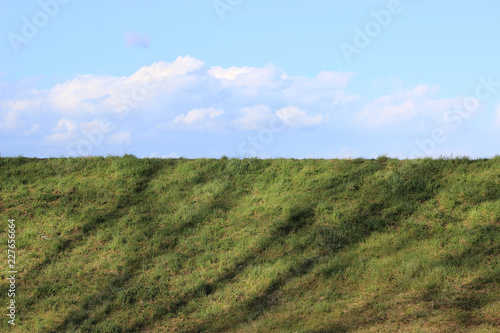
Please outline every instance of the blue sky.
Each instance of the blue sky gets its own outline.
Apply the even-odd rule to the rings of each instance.
[[[133,154],[139,157],[254,157],[335,158],[358,157],[373,158],[383,154],[399,158],[452,156],[490,157],[499,154],[500,124],[500,86],[498,22],[500,3],[488,1],[362,0],[301,1],[297,0],[206,0],[202,1],[64,0],[16,1],[0,0],[0,155],[44,157]]]

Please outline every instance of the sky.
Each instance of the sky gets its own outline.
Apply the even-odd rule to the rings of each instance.
[[[255,157],[262,158],[375,158],[382,155],[401,159],[446,156],[492,157],[500,153],[500,41],[498,37],[500,2],[459,0],[310,0],[164,0],[58,0],[0,1],[0,155],[35,157],[100,156],[132,154],[138,157],[185,158]]]

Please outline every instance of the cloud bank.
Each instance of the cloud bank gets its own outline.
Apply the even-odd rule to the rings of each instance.
[[[206,66],[203,61],[189,56],[183,56],[169,62],[160,61],[141,68],[128,76],[80,75],[45,90],[32,89],[20,92],[14,97],[0,96],[0,130],[5,133],[16,133],[15,136],[51,147],[56,147],[63,155],[85,140],[93,147],[111,145],[121,145],[141,139],[156,140],[166,133],[181,132],[192,133],[208,133],[221,132],[234,134],[234,139],[226,140],[226,144],[237,146],[242,133],[268,130],[273,121],[280,121],[290,133],[310,133],[312,129],[324,135],[349,131],[353,133],[410,133],[422,135],[443,122],[443,114],[464,98],[460,96],[452,98],[437,98],[438,87],[422,84],[407,88],[399,87],[384,95],[371,100],[347,91],[355,73],[335,71],[325,71],[312,78],[287,75],[284,71],[272,64],[261,67],[232,67]],[[144,47],[149,44],[149,39],[142,35],[130,34],[127,44]],[[495,122],[499,127],[500,112]]]

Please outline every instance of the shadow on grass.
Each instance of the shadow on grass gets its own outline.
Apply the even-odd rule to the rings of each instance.
[[[457,310],[457,319],[461,325],[468,326],[480,325],[486,323],[494,326],[499,323],[483,319],[479,320],[476,315],[478,311],[485,307],[498,301],[498,288],[500,281],[500,269],[496,268],[477,278],[465,285],[457,292],[452,293],[437,287],[430,288],[421,296],[421,300],[429,304],[430,308],[437,309],[441,308]],[[500,228],[496,225],[487,225],[485,226],[478,226],[470,231],[469,241],[470,245],[461,253],[457,255],[449,255],[436,263],[436,266],[446,265],[450,266],[463,267],[472,270],[478,267],[489,267],[488,263],[482,262],[481,259],[487,257],[493,258],[496,254],[500,253]]]
[[[51,254],[47,255],[44,261],[31,269],[27,274],[29,276],[43,270],[48,266],[55,263],[63,258],[62,254],[70,252],[85,242],[86,237],[105,225],[107,229],[113,227],[120,218],[128,214],[131,207],[140,204],[141,199],[141,193],[144,192],[156,175],[168,166],[164,163],[156,162],[144,168],[139,176],[135,181],[131,190],[135,196],[130,196],[128,192],[120,196],[114,209],[110,212],[89,217],[87,222],[82,225],[77,234],[67,239],[57,239],[51,250]],[[80,323],[87,319],[86,310],[108,299],[113,289],[124,284],[133,277],[135,271],[140,268],[141,264],[140,258],[127,261],[124,272],[110,283],[110,285],[106,288],[96,297],[87,297],[88,300],[82,305],[80,310],[73,313],[65,320],[63,325],[55,329],[55,331],[63,331],[69,322]],[[42,299],[50,295],[50,284],[45,284],[37,287],[33,297],[26,300],[25,305],[28,307],[38,302]],[[47,330],[53,332],[54,329]]]
[[[260,241],[256,247],[227,269],[222,273],[212,282],[202,282],[184,294],[175,301],[162,307],[156,309],[151,319],[136,322],[133,326],[127,329],[128,332],[139,332],[153,325],[157,322],[165,319],[165,316],[173,316],[187,306],[191,301],[208,296],[223,288],[232,281],[248,267],[254,264],[261,259],[261,256],[270,246],[283,241],[290,233],[295,232],[312,222],[314,215],[314,211],[311,207],[303,206],[292,206],[285,221],[277,221],[273,227],[272,234],[264,240]],[[305,274],[312,269],[315,263],[315,259],[307,259],[302,262],[296,267],[289,270],[279,278],[275,280],[266,288],[261,296],[253,298],[243,305],[244,310],[248,317],[256,318],[263,314],[267,308],[273,306],[272,300],[274,292],[283,286],[292,278]],[[212,330],[220,324],[214,322],[202,324],[195,328],[193,332],[201,332],[209,329]]]
[[[398,223],[400,217],[412,215],[418,208],[419,201],[431,198],[437,187],[435,185],[436,179],[421,171],[421,179],[412,179],[406,175],[396,175],[392,180],[380,182],[372,194],[373,200],[362,200],[355,209],[341,217],[340,225],[327,225],[317,226],[315,231],[320,246],[333,254],[345,248],[362,242],[373,233]],[[278,291],[292,279],[298,278],[311,272],[321,257],[304,260],[284,273],[278,278],[271,281],[261,294],[247,301],[228,310],[230,316],[222,322],[210,320],[189,330],[190,332],[213,331],[225,331],[237,329],[238,326],[250,320],[255,320],[279,304],[276,296]],[[291,213],[286,221],[278,221],[275,225],[275,236],[270,238],[267,243],[276,241],[307,225],[307,220],[314,217],[314,211],[298,207]],[[335,177],[333,185],[323,187],[324,192],[334,192],[339,184],[343,184],[342,190],[357,191],[363,186],[363,178],[369,174],[377,172],[379,168],[372,167],[367,174],[355,173],[352,179],[341,175]],[[346,332],[351,325],[345,325],[341,323],[333,323],[324,332]],[[255,256],[246,258],[244,262],[240,262],[239,271],[251,264]],[[383,209],[394,206],[402,208],[389,215],[382,213]],[[366,326],[382,319],[375,316],[366,322]],[[234,278],[234,272],[227,277]],[[407,204],[414,201],[413,205]],[[347,193],[347,199],[351,195]]]
[[[93,331],[96,325],[108,318],[113,317],[113,312],[120,310],[111,304],[119,297],[118,291],[123,290],[129,281],[136,277],[143,269],[157,257],[165,254],[176,246],[176,240],[186,234],[188,230],[196,228],[206,217],[206,212],[222,208],[228,210],[231,204],[227,199],[222,189],[219,193],[215,193],[211,202],[205,205],[201,205],[193,211],[183,223],[169,232],[169,237],[152,252],[145,256],[141,255],[127,260],[122,271],[101,290],[93,295],[89,295],[79,309],[71,312],[58,327],[47,331],[55,332],[79,329],[85,331]],[[201,284],[172,303],[154,308],[153,319],[139,321],[129,328],[118,327],[114,330],[121,332],[133,332],[140,331],[149,325],[153,324],[155,320],[162,318],[169,313],[175,313],[187,305],[190,300],[200,294],[211,294],[216,288],[211,284]],[[89,222],[85,229],[87,234],[90,230],[95,230],[99,225],[113,221],[126,214],[126,211],[119,214],[115,212],[99,217],[98,223]],[[139,193],[145,191],[154,176],[161,168],[145,175],[150,181],[137,182],[135,198],[139,198]],[[130,294],[125,296],[127,304],[133,304],[137,301],[135,295]],[[126,202],[128,206],[141,205],[140,199]],[[153,225],[143,232],[153,235],[157,228]],[[230,279],[233,274],[229,271],[223,279]],[[84,235],[80,235],[78,239],[82,239]],[[72,244],[72,249],[77,245]],[[51,263],[48,260],[45,264]]]
[[[438,191],[437,180],[441,175],[436,171],[429,172],[423,167],[416,167],[392,174],[389,178],[379,182],[373,189],[364,193],[371,199],[363,200],[352,210],[341,217],[339,225],[318,225],[316,232],[319,244],[333,254],[345,248],[362,242],[373,233],[396,224],[402,216],[410,216],[416,212],[420,203],[432,197]],[[50,331],[58,332],[79,329],[83,331],[91,331],[100,323],[111,317],[121,309],[111,304],[117,299],[119,290],[126,289],[128,282],[139,274],[145,266],[152,262],[156,256],[163,255],[175,247],[177,238],[182,236],[202,223],[207,210],[216,209],[222,206],[230,207],[225,198],[233,198],[227,193],[218,193],[208,205],[196,208],[189,218],[171,232],[171,237],[154,251],[145,256],[135,257],[128,260],[123,270],[99,292],[88,296],[79,309],[71,312],[62,324]],[[313,205],[297,205],[292,208],[284,221],[277,221],[270,236],[264,237],[257,247],[249,251],[211,282],[203,281],[167,304],[155,304],[151,318],[136,318],[134,323],[128,327],[115,327],[114,331],[127,332],[140,332],[153,326],[159,321],[174,317],[192,301],[212,294],[230,284],[236,277],[261,259],[262,255],[270,246],[309,225],[314,218]],[[305,275],[312,271],[321,258],[317,257],[302,260],[269,283],[260,294],[230,309],[228,313],[244,315],[229,318],[223,322],[209,320],[191,329],[194,332],[213,330],[223,331],[233,329],[245,321],[257,319],[277,305],[277,292],[290,281]],[[118,208],[141,204],[139,194],[146,190],[152,179],[162,168],[143,172],[134,189],[135,195],[131,201],[129,192],[119,199],[117,209],[107,214],[94,217],[84,225],[78,235],[57,245],[53,255],[35,269],[41,269],[56,260],[61,251],[70,251],[83,241],[86,235],[95,230],[105,223],[114,223],[129,211]],[[357,191],[363,187],[363,177],[370,175],[357,173],[354,178],[335,178],[335,183],[331,186],[326,186],[320,191],[323,198],[334,192],[339,184],[346,184],[342,190]],[[469,307],[471,311],[484,304],[472,299],[458,299],[451,306],[465,309]],[[352,325],[333,323],[326,332],[346,332]],[[136,301],[134,295],[129,295],[127,303],[133,305]],[[395,208],[390,214],[383,213],[384,208]],[[346,316],[360,315],[359,309]],[[310,194],[311,203],[318,201]],[[411,173],[416,172],[417,178],[412,178]],[[154,233],[153,227],[145,232]],[[203,177],[199,176],[200,182],[207,180]],[[379,169],[374,168],[371,173],[377,172]]]
[[[51,254],[46,257],[44,261],[32,269],[28,274],[30,274],[34,271],[41,271],[48,265],[53,263],[61,259],[61,252],[68,252],[80,245],[90,233],[94,232],[103,225],[107,227],[111,227],[122,217],[128,214],[131,207],[140,203],[141,198],[140,194],[147,188],[150,182],[154,179],[155,175],[162,171],[167,165],[157,162],[149,166],[143,167],[140,171],[131,191],[136,195],[130,197],[129,193],[125,193],[119,198],[115,209],[107,213],[88,217],[88,221],[83,224],[76,235],[68,239],[57,239]]]
[[[270,311],[276,306],[280,306],[280,301],[278,295],[279,291],[287,284],[294,279],[299,278],[311,272],[318,263],[322,257],[315,257],[313,258],[307,258],[302,260],[294,266],[290,268],[271,281],[263,291],[240,304],[229,309],[228,312],[229,316],[223,321],[209,320],[191,330],[196,332],[215,331],[221,332],[235,330],[243,323],[256,320]]]

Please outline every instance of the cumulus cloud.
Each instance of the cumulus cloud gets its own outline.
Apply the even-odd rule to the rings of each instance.
[[[114,112],[118,113],[122,109],[132,110],[153,100],[164,93],[173,92],[184,86],[183,81],[189,73],[198,69],[203,66],[203,62],[188,56],[186,57],[178,57],[174,62],[170,63],[160,61],[149,66],[144,66],[129,77],[97,76],[93,75],[78,75],[72,80],[56,85],[46,93],[46,98],[47,105],[57,111],[72,115],[85,113],[98,114]]]
[[[145,34],[142,34],[136,31],[128,31],[124,33],[125,39],[125,43],[128,47],[132,47],[147,48],[150,46],[150,36]]]
[[[213,66],[208,72],[210,74],[214,77],[218,79],[225,79],[231,81],[235,80],[238,76],[239,75],[243,75],[251,73],[254,68],[247,67],[245,66],[240,68],[235,66],[225,69],[221,67],[217,66]]]
[[[61,119],[57,124],[53,130],[54,133],[46,137],[46,140],[51,141],[66,141],[71,138],[73,138],[77,130],[77,126],[76,122],[69,119]]]
[[[266,126],[270,119],[272,118],[273,114],[272,110],[270,106],[260,104],[249,107],[242,108],[240,111],[240,117],[233,121],[233,125],[238,128],[244,130],[258,130]]]
[[[91,75],[79,75],[72,80],[58,84],[49,91],[46,99],[48,106],[62,113],[72,114],[85,112],[94,114],[104,110],[112,106],[110,99],[113,97],[113,88],[118,84],[119,78],[98,77]],[[115,93],[120,93],[117,88]]]
[[[284,73],[272,65],[268,65],[262,68],[246,67],[237,68],[239,67],[231,67],[227,69],[215,66],[208,70],[208,73],[215,78],[218,79],[222,87],[235,87],[258,88],[276,89],[282,87],[284,83],[282,79]]]
[[[25,133],[25,135],[32,133],[29,129],[31,129],[33,116],[40,112],[41,99],[37,98],[37,92],[33,90],[31,99],[16,99],[4,101],[0,101],[0,130],[7,131],[15,131],[21,133]]]
[[[310,127],[315,126],[322,122],[323,118],[323,115],[311,116],[307,115],[307,111],[301,110],[297,107],[291,106],[277,110],[276,114],[284,123],[291,127],[299,128],[304,127]]]
[[[7,101],[12,109],[40,108],[49,109],[53,112],[75,117],[85,115],[102,115],[107,114],[126,115],[137,110],[162,110],[183,108],[200,109],[212,107],[223,109],[237,110],[259,104],[272,105],[273,109],[294,105],[306,110],[320,108],[325,110],[351,103],[356,100],[356,96],[346,94],[344,89],[352,74],[339,72],[323,72],[314,78],[288,76],[281,70],[272,65],[268,65],[261,68],[247,67],[207,67],[202,61],[189,56],[179,57],[172,62],[161,61],[141,68],[130,76],[118,77],[113,76],[79,75],[68,81],[56,85],[52,88],[32,95],[25,100]]]
[[[243,108],[240,111],[241,116],[231,123],[237,128],[243,130],[257,130],[269,127],[270,122],[274,117],[282,121],[288,127],[297,129],[302,128],[315,126],[319,124],[323,121],[323,115],[312,116],[308,115],[306,111],[294,106],[289,106],[276,110],[278,111],[273,112],[272,108],[268,105],[259,104],[251,107]]]
[[[33,98],[34,99],[24,100],[14,100],[3,102],[2,103],[2,108],[7,110],[14,111],[29,111],[38,110],[40,107],[42,101],[41,99]]]
[[[442,99],[434,99],[433,97],[437,92],[437,86],[432,86],[421,84],[409,89],[401,89],[396,93],[380,97],[370,102],[360,111],[354,114],[353,121],[358,124],[367,127],[379,128],[385,126],[389,126],[397,123],[402,124],[419,116],[423,116],[428,118],[432,118],[433,122],[439,122],[444,112],[452,107],[460,101],[460,98]]]
[[[328,133],[340,133],[339,129],[351,133],[353,129],[362,132],[368,128],[373,130],[411,128],[424,122],[428,128],[443,121],[443,113],[461,101],[461,97],[442,99],[436,98],[438,87],[423,84],[404,89],[402,84],[391,88],[393,92],[370,100],[346,91],[355,73],[335,71],[324,71],[313,77],[289,75],[272,64],[261,67],[233,67],[208,66],[201,60],[188,56],[182,56],[170,62],[160,61],[142,67],[126,76],[79,75],[45,90],[26,89],[16,94],[4,94],[0,89],[0,130],[16,130],[20,133],[35,133],[47,142],[64,142],[74,145],[77,140],[89,140],[84,133],[94,132],[102,126],[96,119],[110,119],[114,129],[102,130],[103,135],[102,144],[119,144],[133,140],[157,138],[163,133],[171,131],[206,131],[223,130],[229,132],[261,130],[270,126],[271,122],[279,120],[292,132],[315,127],[335,130]],[[497,110],[496,125],[500,127],[500,111]],[[155,147],[156,152],[166,147]]]
[[[225,113],[223,110],[212,108],[200,108],[194,109],[190,111],[186,114],[182,114],[178,116],[174,119],[174,123],[177,124],[193,125],[202,123],[207,124],[207,120],[215,118]]]

